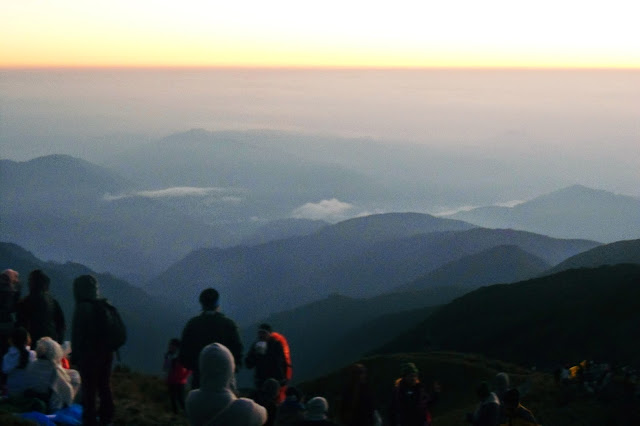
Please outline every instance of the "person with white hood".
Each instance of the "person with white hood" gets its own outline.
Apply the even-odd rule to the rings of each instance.
[[[213,343],[204,347],[199,356],[199,367],[201,376],[199,389],[192,390],[188,395],[186,403],[186,409],[189,422],[192,426],[222,426],[226,425],[243,426],[263,426],[267,420],[267,413],[265,408],[257,404],[251,399],[237,397],[233,390],[235,386],[235,363],[233,355],[225,346],[218,343]]]
[[[36,344],[36,353],[37,359],[28,365],[25,376],[26,387],[27,391],[31,390],[34,395],[42,395],[42,400],[48,403],[47,410],[52,412],[71,405],[80,387],[81,382],[79,373],[75,370],[67,370],[62,367],[61,361],[64,355],[63,349],[56,341],[49,337],[42,337]]]

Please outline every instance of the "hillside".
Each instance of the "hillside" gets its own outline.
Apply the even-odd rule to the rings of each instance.
[[[197,297],[202,289],[211,286],[217,288],[222,295],[223,310],[247,325],[272,313],[289,309],[337,293],[353,297],[364,298],[387,293],[402,285],[452,261],[500,245],[515,245],[551,264],[556,264],[569,257],[599,245],[594,242],[575,240],[560,240],[530,233],[508,230],[468,229],[470,225],[460,222],[444,222],[427,215],[405,214],[389,214],[358,218],[326,227],[312,235],[287,239],[252,247],[235,247],[227,249],[204,249],[193,252],[150,282],[146,288],[150,293],[176,300],[174,289],[176,276],[180,276],[183,284],[180,303],[188,310],[195,311],[197,307]],[[437,232],[448,226],[459,231]],[[419,223],[421,218],[424,226],[407,226],[407,223]]]
[[[453,261],[405,285],[398,287],[398,290],[412,290],[425,289],[429,287],[439,287],[458,286],[471,289],[490,284],[516,282],[539,275],[550,267],[549,263],[525,251],[514,245],[502,245]]]
[[[584,268],[571,270],[514,284],[484,287],[459,298],[437,311],[424,321],[384,346],[379,352],[386,353],[422,350],[426,343],[434,347],[465,352],[473,352],[526,365],[554,366],[572,360],[589,359],[634,365],[640,364],[640,345],[633,337],[640,324],[640,265],[615,265],[590,269]]]
[[[261,321],[271,324],[275,330],[285,335],[290,345],[296,380],[303,380],[321,375],[356,359],[368,351],[378,347],[404,330],[407,323],[416,324],[428,316],[433,309],[429,304],[429,300],[422,298],[418,292],[408,292],[367,299],[357,299],[336,294],[291,310],[273,314]],[[359,341],[348,338],[358,334],[358,330],[366,327],[374,321],[378,326],[377,333]],[[243,339],[247,346],[256,339],[257,324],[244,328]],[[313,337],[309,338],[311,329]]]
[[[23,162],[0,161],[0,198],[2,202],[0,212],[4,241],[16,243],[44,259],[60,262],[74,261],[87,265],[96,271],[109,271],[118,276],[138,283],[158,273],[194,249],[205,246],[218,246],[229,242],[231,236],[224,228],[205,224],[194,219],[154,198],[128,196],[141,188],[111,171],[91,163],[68,156],[54,155]]]
[[[170,338],[179,336],[186,319],[171,306],[160,301],[141,290],[124,281],[107,274],[98,274],[82,265],[72,263],[60,264],[42,261],[17,245],[6,243],[0,243],[0,258],[2,262],[1,269],[12,268],[20,273],[23,284],[22,296],[28,293],[26,283],[29,272],[35,269],[42,269],[51,279],[51,293],[60,303],[63,309],[67,326],[66,338],[70,340],[71,324],[74,306],[72,283],[77,276],[85,274],[92,274],[98,279],[101,295],[109,299],[119,310],[127,327],[128,337],[127,344],[120,351],[123,363],[143,372],[154,373],[161,371],[162,355]]]
[[[621,241],[596,247],[571,257],[550,269],[546,274],[554,273],[569,269],[582,268],[591,268],[603,265],[613,265],[623,263],[640,264],[640,239],[636,240]]]
[[[420,371],[421,381],[430,387],[434,381],[438,381],[442,389],[437,402],[432,406],[433,424],[440,426],[458,426],[466,424],[464,416],[477,408],[476,386],[483,380],[491,384],[497,373],[504,372],[509,374],[512,385],[523,390],[522,403],[531,410],[540,424],[560,426],[597,426],[601,425],[622,426],[638,424],[640,417],[637,408],[630,410],[625,403],[622,386],[615,381],[606,395],[596,398],[577,389],[566,390],[556,385],[551,374],[543,372],[534,372],[516,365],[471,354],[448,352],[429,352],[425,353],[402,353],[364,358],[359,361],[367,367],[369,383],[373,386],[375,402],[386,425],[393,383],[398,378],[400,365],[405,362],[414,362]],[[319,379],[298,384],[308,399],[319,394],[328,398],[330,409],[329,415],[335,419],[340,407],[340,396],[347,377],[346,369],[341,369]]]
[[[533,199],[513,207],[483,207],[457,213],[448,217],[466,221],[480,226],[492,228],[511,228],[529,231],[559,238],[583,238],[607,243],[622,240],[640,238],[640,199],[589,188],[579,185],[575,185]]]

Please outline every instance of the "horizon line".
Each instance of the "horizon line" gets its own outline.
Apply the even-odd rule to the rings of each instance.
[[[0,71],[28,71],[51,70],[311,70],[360,70],[383,71],[410,71],[433,70],[458,70],[481,71],[486,70],[543,71],[640,71],[640,66],[529,66],[507,65],[467,66],[457,65],[409,66],[400,66],[334,65],[129,65],[115,64],[113,65],[18,65],[0,66]]]

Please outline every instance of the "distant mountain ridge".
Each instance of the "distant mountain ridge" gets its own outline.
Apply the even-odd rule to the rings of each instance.
[[[607,243],[622,240],[640,238],[640,199],[628,196],[618,195],[607,191],[592,189],[577,184],[533,199],[513,207],[480,207],[472,210],[460,212],[447,217],[466,221],[483,227],[520,229],[560,238],[584,238]]]
[[[451,261],[499,245],[514,244],[553,265],[577,253],[595,247],[599,243],[576,240],[560,240],[521,231],[477,229],[463,222],[440,219],[425,215],[406,214],[407,218],[417,226],[405,226],[402,213],[358,218],[326,227],[311,235],[272,242],[252,247],[235,247],[227,249],[202,249],[193,252],[148,283],[148,291],[175,300],[175,276],[181,276],[181,302],[190,310],[196,309],[197,296],[202,289],[212,286],[218,289],[225,299],[225,310],[233,315],[244,315],[247,322],[256,321],[271,313],[286,310],[302,304],[321,299],[334,292],[354,297],[370,297],[388,292]],[[422,234],[416,227],[423,222]],[[442,231],[446,227],[457,230]]]
[[[451,262],[433,271],[428,274],[398,288],[398,290],[416,290],[440,286],[457,286],[471,288],[489,284],[514,282],[539,275],[544,271],[549,269],[551,265],[540,258],[525,251],[516,245],[499,245]]]
[[[107,200],[104,195],[124,193],[136,189],[135,185],[107,169],[73,157],[54,155],[19,163],[5,160],[0,161],[0,200],[0,217],[5,241],[14,242],[34,252],[37,256],[61,262],[72,261],[83,263],[98,271],[109,271],[121,277],[135,278],[152,276],[197,247],[223,245],[232,238],[223,227],[206,225],[155,199],[136,197]]]
[[[621,241],[596,247],[571,257],[550,269],[545,274],[555,273],[570,269],[581,268],[592,268],[604,265],[613,265],[625,263],[634,264],[640,264],[640,239],[635,240]]]

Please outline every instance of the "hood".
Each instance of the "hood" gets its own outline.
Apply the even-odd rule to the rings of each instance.
[[[224,389],[228,390],[232,388],[232,384],[234,378],[235,364],[233,356],[229,350],[225,346],[218,343],[214,343],[205,347],[201,352],[199,358],[199,364],[201,379],[201,389],[205,391],[219,391]]]
[[[60,345],[55,341],[49,337],[43,337],[37,341],[36,346],[36,354],[39,359],[45,359],[51,361],[55,365],[59,365],[64,355],[64,353]]]
[[[73,289],[75,301],[77,302],[85,300],[94,300],[98,298],[98,283],[95,277],[88,275],[82,275],[75,279],[73,285]]]

